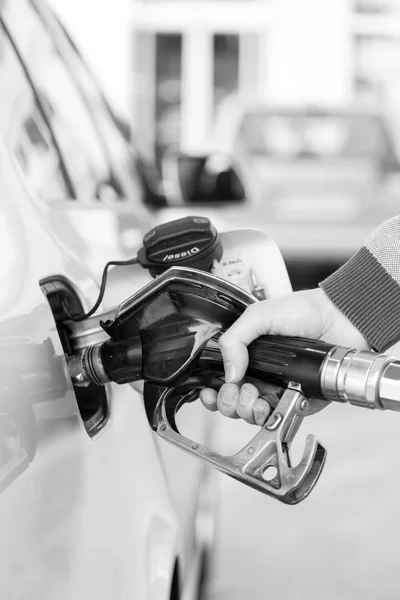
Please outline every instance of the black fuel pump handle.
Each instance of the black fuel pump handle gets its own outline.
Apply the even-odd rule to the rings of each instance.
[[[200,347],[195,347],[192,332],[176,334],[171,332],[164,331],[164,336],[158,335],[155,344],[147,340],[145,335],[118,342],[109,340],[102,345],[100,352],[102,367],[109,380],[119,383],[124,383],[141,379],[158,384],[172,386],[178,385],[195,372],[199,375],[210,373],[223,374],[223,362],[218,343],[219,334],[214,335],[209,341],[205,340]],[[306,394],[312,397],[321,397],[321,371],[326,357],[334,346],[315,340],[275,336],[262,336],[249,345],[249,360],[248,375],[264,381],[269,381],[281,386],[293,381],[301,384]]]
[[[391,356],[370,351],[347,348],[309,339],[267,335],[260,337],[249,345],[249,362],[247,376],[284,387],[296,383],[300,385],[303,393],[309,398],[323,400],[323,405],[313,403],[315,409],[320,410],[327,401],[345,402],[369,409],[400,411],[400,362]],[[98,348],[97,354],[88,349],[85,355],[85,373],[91,373],[88,380],[100,384],[109,381],[120,383],[141,380],[169,389],[176,388],[196,389],[204,387],[219,387],[223,382],[224,368],[222,356],[218,343],[219,331],[206,338],[205,331],[202,343],[195,345],[196,331],[187,331],[178,335],[161,335],[159,330],[154,344],[149,343],[145,335],[121,342],[108,341],[94,348]]]
[[[248,346],[249,362],[247,374],[253,377],[285,386],[290,381],[301,384],[304,391],[308,396],[321,398],[321,372],[326,358],[334,346],[321,341],[302,338],[266,335],[258,338]],[[215,337],[208,343],[199,360],[199,370],[204,371],[219,370],[223,369],[222,362],[222,356]]]

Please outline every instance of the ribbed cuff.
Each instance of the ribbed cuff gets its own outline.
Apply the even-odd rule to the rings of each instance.
[[[362,247],[351,259],[329,277],[319,284],[326,294],[342,313],[357,327],[373,348],[383,352],[400,340],[400,286],[387,272],[373,255],[366,247]]]

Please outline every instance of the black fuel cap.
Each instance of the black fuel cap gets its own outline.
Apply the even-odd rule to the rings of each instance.
[[[223,250],[217,230],[207,217],[189,216],[159,225],[148,232],[143,239],[143,246],[138,253],[138,261],[143,267],[148,269],[153,277],[157,276],[172,266],[189,266],[205,271],[210,271],[214,260],[221,260]]]

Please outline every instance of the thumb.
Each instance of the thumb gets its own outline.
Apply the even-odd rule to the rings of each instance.
[[[269,301],[261,302],[250,305],[228,330],[219,338],[219,344],[224,363],[225,371],[225,382],[237,383],[242,380],[247,370],[249,359],[247,347],[250,343],[260,336],[269,332],[273,322],[275,310],[275,303],[269,299]]]

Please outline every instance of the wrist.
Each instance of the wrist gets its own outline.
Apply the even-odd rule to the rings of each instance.
[[[321,332],[321,339],[327,342],[348,347],[353,347],[359,349],[371,349],[371,345],[354,323],[346,316],[321,287],[315,290],[321,316],[322,331]]]
[[[388,271],[367,247],[362,247],[352,258],[320,284],[324,291],[333,303],[362,334],[369,344],[380,352],[384,352],[400,340],[400,283],[390,275]]]

